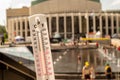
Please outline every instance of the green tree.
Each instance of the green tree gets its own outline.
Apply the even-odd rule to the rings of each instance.
[[[5,28],[5,26],[1,25],[0,26],[0,34],[4,36],[5,39],[9,38],[8,37],[7,32]]]
[[[6,26],[0,25],[0,31],[1,35],[2,33],[6,33],[5,27]]]

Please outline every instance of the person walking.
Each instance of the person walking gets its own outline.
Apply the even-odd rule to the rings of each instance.
[[[109,64],[106,64],[105,69],[105,75],[108,80],[111,80],[112,78],[112,70]]]
[[[90,76],[91,80],[95,80],[95,70],[93,66],[93,64],[90,68]]]
[[[85,65],[83,66],[82,73],[82,78],[86,80],[90,80],[90,73],[89,62],[85,62]]]

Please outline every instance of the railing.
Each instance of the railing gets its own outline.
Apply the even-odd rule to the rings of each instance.
[[[58,79],[67,79],[65,80],[69,79],[67,80],[72,79],[70,80],[75,79],[82,79],[82,73],[55,73],[55,78]],[[96,79],[95,77],[96,80],[100,79],[104,80],[107,79],[104,72],[96,72]],[[113,72],[112,75],[112,80],[120,80],[120,72]]]
[[[34,72],[31,70],[22,65],[17,62],[13,60],[1,53],[0,54],[0,63],[9,67],[12,69],[14,69],[14,70],[18,72],[16,73],[20,73],[26,76],[27,77],[31,78],[31,79],[35,80],[36,78],[35,72]]]

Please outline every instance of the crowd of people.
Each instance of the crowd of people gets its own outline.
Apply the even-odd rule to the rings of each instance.
[[[85,62],[85,65],[83,66],[82,73],[82,79],[85,80],[95,80],[96,76],[95,67],[94,66],[89,64],[89,62]],[[105,67],[105,75],[108,80],[112,80],[112,70],[109,64],[106,64]]]

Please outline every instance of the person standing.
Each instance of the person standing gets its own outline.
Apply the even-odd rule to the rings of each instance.
[[[109,64],[106,64],[105,69],[105,75],[108,80],[111,80],[112,78],[112,70]]]
[[[2,36],[1,41],[1,45],[4,45],[5,39],[4,41],[4,36]]]
[[[79,72],[81,69],[81,56],[79,54],[77,57],[77,71]]]
[[[93,66],[91,66],[90,71],[90,76],[91,80],[95,80],[95,70]]]
[[[90,80],[90,73],[89,62],[85,62],[85,65],[83,66],[82,73],[82,78],[86,80]]]

